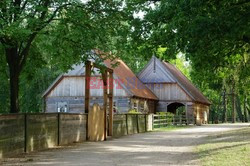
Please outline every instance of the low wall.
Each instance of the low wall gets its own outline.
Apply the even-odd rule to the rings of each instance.
[[[45,149],[57,146],[58,144],[58,114],[30,114],[26,116],[26,128],[27,126],[26,133],[26,152],[36,151]]]
[[[87,114],[80,114],[58,113],[39,113],[35,114],[12,114],[0,115],[0,159],[7,157],[14,156],[21,153],[41,150],[53,147],[60,145],[65,145],[77,142],[81,142],[86,140],[86,130]]]
[[[114,114],[113,121],[113,137],[118,137],[122,136],[127,135],[127,126],[126,119],[127,115],[119,114],[121,115],[117,114],[115,116]]]
[[[152,126],[149,126],[150,124],[152,125],[152,118],[150,118],[148,117],[153,115],[139,114],[115,114],[113,118],[113,137],[118,137],[130,134],[141,133],[152,130]]]
[[[4,115],[0,116],[0,159],[8,156],[13,155],[19,154],[24,152],[24,115],[14,114],[10,115]]]
[[[59,141],[59,145],[65,145],[77,142],[81,142],[85,141],[87,137],[86,136],[87,132],[86,134],[87,115],[83,114],[59,114],[60,118],[59,125],[59,135],[60,133]]]
[[[132,115],[128,114],[127,120],[128,130],[128,134],[133,134],[138,133],[138,128],[137,115],[135,114],[130,114]]]
[[[16,114],[0,115],[0,159],[3,158],[13,156],[25,152],[29,152],[41,150],[60,145],[65,145],[77,142],[82,142],[86,140],[87,136],[87,122],[88,114],[57,113],[38,113],[36,114]],[[139,114],[115,114],[113,120],[113,137],[118,137],[130,134],[139,133],[143,132],[150,131],[150,120],[152,121],[151,115]]]

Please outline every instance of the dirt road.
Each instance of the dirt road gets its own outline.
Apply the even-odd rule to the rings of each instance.
[[[1,164],[8,165],[44,165],[53,166],[57,165],[60,166],[64,165],[71,166],[75,165],[98,166],[131,166],[135,165],[142,166],[148,166],[153,165],[157,166],[174,165],[200,165],[197,154],[194,151],[194,147],[199,144],[206,141],[206,137],[210,135],[217,134],[224,131],[242,128],[250,125],[250,124],[222,124],[218,125],[209,125],[199,126],[167,132],[152,132],[125,136],[118,139],[115,139],[104,142],[86,142],[70,148],[57,149],[41,152],[39,152],[25,156],[25,158],[8,160]]]

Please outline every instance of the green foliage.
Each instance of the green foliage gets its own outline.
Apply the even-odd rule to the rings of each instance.
[[[225,0],[219,1],[202,1],[198,0],[178,1],[163,0],[159,1],[152,1],[151,5],[148,5],[148,1],[137,1],[138,9],[144,11],[145,17],[134,22],[131,22],[131,25],[134,29],[134,33],[131,38],[136,41],[136,47],[143,49],[138,52],[144,52],[148,56],[152,55],[152,52],[156,52],[159,57],[174,63],[179,53],[184,54],[191,67],[190,76],[193,83],[205,93],[213,103],[217,105],[215,108],[219,108],[221,101],[221,94],[223,87],[229,95],[232,91],[238,95],[245,96],[249,99],[250,86],[250,79],[249,75],[250,67],[250,31],[249,27],[250,23],[250,19],[249,15],[250,5],[248,1],[229,1]],[[152,7],[143,7],[147,5]],[[189,73],[184,70],[185,74]]]
[[[10,70],[8,70],[11,66],[15,68],[15,73],[20,80],[19,85],[20,87],[19,96],[22,112],[36,112],[42,110],[42,105],[41,94],[52,82],[59,74],[69,69],[73,64],[83,62],[92,56],[89,52],[94,49],[99,49],[105,52],[117,52],[116,48],[122,43],[124,32],[126,29],[126,25],[121,23],[127,16],[121,9],[123,5],[123,1],[108,1],[110,0],[97,1],[93,0],[85,2],[74,0],[39,1],[14,1],[5,0],[0,2],[0,57],[1,61],[0,74],[0,89],[1,107],[0,112],[6,111],[9,106],[9,88]],[[9,60],[6,63],[5,59]]]
[[[160,119],[166,119],[167,124],[171,124],[174,116],[175,116],[173,113],[169,112],[156,112],[157,115],[159,115],[161,116],[157,118]]]
[[[131,109],[127,112],[130,114],[143,114],[135,109]]]

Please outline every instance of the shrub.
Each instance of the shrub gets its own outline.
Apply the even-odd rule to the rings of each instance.
[[[130,109],[128,113],[131,114],[141,114],[141,112],[139,112],[135,109]]]
[[[167,123],[167,124],[171,124],[174,116],[174,114],[170,112],[158,112],[155,114],[160,115],[160,118],[158,119],[166,119]]]

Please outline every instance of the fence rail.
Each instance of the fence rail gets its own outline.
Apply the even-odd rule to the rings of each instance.
[[[185,115],[177,115],[173,116],[165,115],[159,115],[155,114],[154,116],[153,114],[153,128],[158,128],[165,127],[169,125],[186,125],[190,123],[194,123],[194,118],[192,119],[187,119]]]

